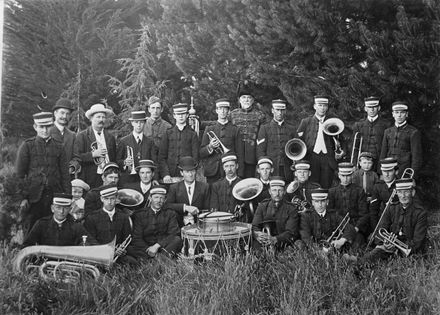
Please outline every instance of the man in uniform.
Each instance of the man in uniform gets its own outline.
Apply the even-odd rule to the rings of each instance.
[[[144,111],[132,111],[129,120],[133,128],[132,133],[122,138],[117,146],[117,163],[123,171],[121,173],[121,183],[137,181],[138,177],[135,170],[140,160],[146,159],[151,160],[157,160],[157,156],[153,156],[154,150],[154,145],[152,140],[143,133],[145,121],[147,119]],[[133,156],[127,156],[129,148],[132,150]]]
[[[395,122],[393,126],[385,130],[380,157],[383,159],[386,157],[396,157],[400,173],[402,172],[407,168],[412,168],[414,171],[414,178],[416,178],[422,166],[422,156],[421,135],[418,130],[407,122],[408,114],[408,106],[405,102],[397,101],[392,104],[392,112]]]
[[[303,119],[302,120],[297,130],[299,136],[305,143],[307,147],[307,155],[311,165],[311,180],[320,184],[324,188],[328,188],[331,186],[337,166],[336,160],[342,158],[344,152],[335,154],[335,144],[331,136],[324,133],[323,125],[326,120],[333,117],[327,114],[329,103],[328,97],[319,95],[314,97],[314,105],[315,113],[313,116]]]
[[[285,189],[285,183],[282,177],[274,176],[270,181],[270,193],[271,199],[263,201],[260,203],[255,213],[252,223],[253,233],[257,248],[261,246],[273,246],[278,250],[282,250],[288,246],[292,246],[299,238],[299,215],[295,206],[284,199]]]
[[[369,152],[373,155],[375,159],[379,159],[384,134],[385,130],[391,125],[389,121],[386,120],[379,115],[379,112],[381,108],[379,104],[379,97],[369,97],[364,99],[364,109],[368,116],[365,119],[355,123],[353,129],[353,140],[355,134],[358,133],[362,138],[362,146],[359,150],[359,153],[364,152]],[[373,170],[378,170],[375,166]],[[356,161],[352,161],[355,163]]]
[[[70,177],[68,173],[68,164],[62,142],[60,142],[50,136],[50,128],[53,124],[53,117],[51,112],[43,112],[33,115],[34,123],[33,127],[37,134],[35,137],[25,140],[18,150],[15,168],[16,173],[22,182],[23,191],[22,192],[23,199],[20,205],[20,210],[23,222],[23,230],[26,234],[37,220],[51,214],[50,206],[52,201],[53,193],[71,193],[71,188]]]
[[[244,168],[243,170],[244,178],[254,177],[257,161],[256,142],[260,126],[264,124],[267,121],[266,116],[263,112],[259,110],[254,102],[254,98],[249,90],[242,89],[239,94],[239,102],[241,107],[231,111],[231,122],[238,127],[243,137],[244,157]]]
[[[150,117],[148,117],[144,126],[144,134],[149,138],[153,140],[154,146],[154,151],[152,155],[154,157],[158,157],[161,140],[167,129],[169,129],[173,126],[170,123],[162,119],[161,116],[163,112],[163,106],[160,99],[155,96],[151,96],[148,101],[148,112],[150,113]]]
[[[68,246],[79,245],[85,242],[88,244],[96,244],[96,242],[81,224],[75,223],[73,219],[69,214],[72,201],[72,195],[60,193],[54,193],[51,207],[52,215],[39,219],[26,237],[23,243],[23,247],[35,245]]]
[[[294,171],[295,176],[295,180],[287,186],[287,192],[288,200],[292,200],[292,202],[301,205],[299,211],[303,211],[311,207],[312,202],[311,195],[311,191],[315,189],[320,188],[320,185],[309,180],[311,174],[309,161],[305,160],[300,160],[295,163],[292,167]]]
[[[253,202],[254,206],[255,210],[256,208],[260,202],[266,199],[270,198],[270,191],[269,193],[270,185],[270,178],[273,172],[273,163],[271,159],[269,157],[265,156],[261,156],[258,160],[257,165],[257,172],[259,176],[259,180],[263,183],[263,189],[261,193],[257,196]]]
[[[167,203],[167,207],[175,211],[178,219],[179,227],[194,223],[198,213],[199,213],[203,210],[209,210],[209,184],[196,180],[196,171],[198,165],[193,157],[187,157],[182,157],[179,161],[180,173],[183,178],[183,181],[171,185],[168,192]]]
[[[244,172],[243,155],[243,143],[242,136],[237,126],[233,125],[228,119],[230,108],[230,101],[223,98],[216,101],[216,111],[218,119],[214,124],[206,127],[202,138],[200,154],[204,167],[204,174],[207,179],[207,182],[210,184],[220,179],[224,174],[221,161],[221,157],[223,153],[227,153],[221,149],[219,139],[226,149],[237,153],[239,168],[238,167],[239,176],[242,177]],[[210,139],[208,135],[210,133],[214,133],[218,139],[214,138]]]
[[[158,185],[150,189],[150,206],[144,211],[137,212],[133,218],[134,225],[133,230],[133,240],[128,252],[137,258],[151,258],[155,257],[161,252],[169,256],[174,257],[180,250],[183,244],[180,235],[180,229],[177,220],[175,211],[164,207],[166,200],[166,190],[164,186]]]
[[[290,168],[292,161],[285,155],[285,145],[290,139],[297,138],[296,130],[292,124],[284,120],[286,109],[286,101],[278,99],[272,101],[272,109],[273,119],[261,127],[258,134],[257,143],[257,157],[268,156],[272,161],[274,170],[273,174],[276,176],[282,176],[289,182],[293,180]]]
[[[163,136],[159,152],[159,159],[160,175],[165,183],[171,183],[171,177],[179,176],[178,162],[181,157],[186,156],[192,156],[198,163],[199,151],[199,141],[196,132],[187,124],[188,114],[188,105],[185,103],[181,103],[173,105],[173,115],[176,123],[172,128],[167,130]]]
[[[91,188],[95,188],[102,185],[102,181],[101,176],[103,172],[103,166],[107,163],[112,162],[116,162],[116,142],[114,136],[104,129],[107,119],[107,115],[114,113],[102,104],[94,104],[85,114],[87,118],[91,121],[91,126],[78,134],[76,139],[74,153],[75,158],[79,158],[82,170],[80,174],[80,178],[90,185]],[[95,159],[101,159],[98,166]]]

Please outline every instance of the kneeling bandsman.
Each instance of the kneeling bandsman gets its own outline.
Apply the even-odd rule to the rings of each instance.
[[[254,239],[256,240],[256,247],[273,245],[272,246],[279,250],[295,243],[295,241],[299,239],[299,217],[296,206],[284,200],[285,188],[285,183],[283,179],[277,176],[272,178],[270,182],[270,188],[269,190],[271,198],[261,202],[258,207],[252,222]]]

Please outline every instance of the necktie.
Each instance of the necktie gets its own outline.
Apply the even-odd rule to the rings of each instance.
[[[367,173],[365,172],[363,172],[363,179],[362,186],[365,193],[367,193]]]
[[[190,204],[192,201],[191,186],[188,186],[188,196],[189,198],[188,197]]]
[[[137,144],[140,145],[141,141],[140,137],[138,135],[137,140]]]

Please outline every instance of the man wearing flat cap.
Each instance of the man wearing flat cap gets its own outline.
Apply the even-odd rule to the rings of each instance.
[[[187,123],[188,115],[188,104],[184,103],[181,103],[173,105],[173,116],[176,122],[174,126],[166,131],[162,138],[159,153],[159,157],[158,159],[160,176],[166,184],[171,182],[171,177],[175,177],[179,176],[180,171],[178,167],[178,162],[181,157],[186,156],[192,156],[198,163],[199,153],[199,140],[197,134]]]
[[[298,138],[295,128],[291,123],[285,121],[286,101],[280,99],[272,100],[272,109],[273,119],[261,127],[258,134],[257,143],[257,157],[268,156],[272,161],[274,170],[273,174],[276,176],[282,176],[285,180],[289,182],[293,180],[290,168],[293,162],[285,155],[285,146],[288,141],[294,138]]]
[[[309,180],[311,174],[310,167],[310,162],[306,160],[298,160],[291,168],[294,172],[295,180],[288,185],[286,190],[288,199],[294,203],[301,205],[299,211],[303,211],[311,206],[311,191],[321,187],[318,183],[313,182]]]
[[[299,238],[299,215],[297,211],[297,207],[284,199],[285,191],[285,182],[282,177],[275,176],[270,179],[270,187],[269,191],[271,198],[260,203],[257,208],[252,222],[253,234],[258,246],[273,246],[278,250],[283,250],[288,246],[292,246]]]
[[[37,221],[23,242],[23,247],[35,245],[67,246],[80,245],[85,243],[88,245],[95,245],[96,241],[90,235],[84,227],[80,224],[75,222],[69,214],[72,201],[72,195],[60,193],[54,193],[51,208],[53,214],[40,219]]]
[[[190,224],[194,224],[197,218],[197,215],[203,210],[209,210],[209,184],[196,180],[196,172],[198,165],[193,157],[182,157],[179,161],[179,165],[180,173],[183,178],[183,181],[171,185],[168,192],[167,207],[176,211],[179,227]]]
[[[122,138],[117,145],[117,162],[121,170],[121,184],[138,181],[138,177],[135,170],[140,160],[157,160],[157,157],[153,155],[154,153],[154,144],[152,140],[146,136],[143,132],[146,119],[146,115],[144,111],[132,111],[129,120],[133,128],[132,133]]]
[[[380,155],[383,138],[385,130],[391,126],[390,122],[382,117],[379,113],[381,108],[380,103],[380,98],[372,96],[364,99],[364,110],[367,114],[366,118],[360,121],[355,123],[353,129],[353,137],[351,143],[352,145],[355,134],[358,133],[358,137],[361,136],[362,138],[362,146],[359,150],[359,152],[370,152],[375,156],[376,160]],[[374,170],[378,169],[375,165]]]
[[[180,237],[180,229],[177,220],[175,211],[165,207],[166,197],[167,192],[165,187],[161,185],[157,185],[150,190],[150,204],[146,210],[138,212],[133,215],[133,240],[128,250],[129,254],[139,259],[150,258],[154,258],[160,253],[164,254],[170,257],[175,257],[181,250],[183,243]]]
[[[70,100],[66,98],[60,98],[52,109],[55,118],[54,125],[50,129],[50,133],[51,137],[63,143],[63,147],[65,151],[66,155],[66,159],[70,165],[72,163],[77,163],[76,168],[80,165],[78,162],[72,160],[73,156],[74,145],[76,137],[75,133],[68,128],[68,124],[70,120],[72,111],[73,111],[72,105]]]
[[[22,190],[20,193],[23,199],[20,205],[20,215],[23,222],[23,230],[26,234],[37,220],[51,214],[50,206],[52,201],[53,193],[71,193],[70,177],[68,173],[68,164],[62,142],[55,139],[50,136],[50,128],[53,124],[53,117],[51,112],[42,112],[33,115],[34,124],[33,126],[37,134],[36,136],[25,140],[21,145],[17,154],[15,169],[17,177],[20,179]]]
[[[113,114],[112,110],[106,107],[102,104],[93,104],[90,109],[86,111],[85,115],[91,121],[91,126],[78,134],[75,143],[74,156],[79,159],[82,169],[79,177],[91,186],[92,189],[102,185],[102,181],[101,177],[105,163],[112,162],[116,162],[116,141],[114,136],[104,128],[109,114]]]
[[[151,116],[148,117],[144,126],[144,134],[149,138],[153,140],[154,146],[154,151],[152,155],[154,157],[158,157],[161,140],[166,131],[172,127],[170,123],[165,120],[161,118],[163,111],[163,105],[160,99],[155,96],[151,96],[148,100],[147,109]]]
[[[225,153],[221,145],[222,143],[226,149],[231,151],[236,152],[239,166],[238,173],[241,178],[244,170],[243,157],[243,146],[242,135],[238,127],[232,124],[228,119],[230,108],[230,102],[227,98],[217,99],[215,103],[218,120],[214,124],[206,127],[201,142],[200,155],[203,165],[204,174],[209,184],[210,184],[218,180],[225,175],[222,167],[221,158],[222,154]]]
[[[422,155],[421,134],[416,128],[407,122],[408,114],[408,106],[405,102],[397,101],[392,104],[392,114],[395,121],[393,126],[385,130],[381,151],[380,158],[392,157],[397,159],[399,170],[399,172],[403,172],[407,168],[412,168],[414,171],[414,178],[416,178],[422,166]]]

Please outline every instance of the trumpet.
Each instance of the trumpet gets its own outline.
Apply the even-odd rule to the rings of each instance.
[[[132,241],[132,237],[130,233],[127,238],[120,244],[115,247],[115,255],[113,261],[113,263],[117,261],[117,259],[121,256],[120,254],[116,254],[116,252],[121,251],[125,251],[128,246],[131,242]]]
[[[97,170],[97,174],[102,174],[103,172],[104,165],[110,162],[110,160],[108,154],[104,154],[106,155],[103,157],[101,156],[94,158],[94,164],[98,166]],[[92,153],[102,147],[102,145],[96,141],[95,141],[90,145]]]
[[[342,157],[344,153],[340,142],[337,136],[342,133],[345,127],[345,126],[342,120],[338,118],[331,118],[323,122],[323,132],[333,138],[335,145],[335,155]]]
[[[211,141],[214,139],[219,143],[219,146],[215,147],[215,151],[220,154],[224,154],[230,151],[221,141],[216,134],[212,131],[208,131],[207,134],[209,138],[210,142]]]
[[[132,162],[131,166],[127,166],[132,170],[130,171],[130,175],[134,175],[137,174],[134,165],[134,152],[132,147],[128,146],[126,148],[126,153],[127,159],[131,159],[132,161]]]
[[[190,108],[188,112],[189,113],[188,122],[189,126],[196,132],[197,136],[199,136],[200,130],[200,122],[199,118],[196,114],[196,110],[195,110],[193,101],[193,97],[191,95],[191,99]]]
[[[362,148],[363,139],[362,135],[358,132],[356,132],[354,136],[353,143],[352,151],[351,156],[350,162],[354,165],[358,166],[359,158]]]
[[[379,229],[378,234],[376,238],[382,241],[383,241],[384,245],[392,245],[398,249],[406,256],[410,255],[411,250],[408,245],[398,239],[396,234],[389,232],[386,229],[383,228]]]

